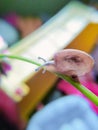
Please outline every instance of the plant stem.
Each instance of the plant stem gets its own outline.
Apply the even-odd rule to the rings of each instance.
[[[79,83],[74,81],[69,77],[58,73],[56,73],[58,77],[67,81],[71,84],[81,92],[87,97],[95,104],[98,106],[98,98],[95,94],[85,87]],[[36,65],[40,67],[41,65],[41,64],[34,61],[26,58],[24,57],[12,55],[4,54],[0,54],[0,58],[6,58],[7,57],[8,58],[15,59],[23,61]]]
[[[13,55],[4,54],[0,54],[0,58],[5,58],[5,57],[13,59],[15,59],[27,62],[38,66],[40,66],[42,65],[32,60],[28,59],[24,57]]]
[[[57,73],[58,76],[62,79],[67,81],[71,84],[77,89],[81,92],[87,97],[95,104],[98,106],[98,98],[95,94],[85,87],[79,83],[72,80],[70,77],[60,74]]]

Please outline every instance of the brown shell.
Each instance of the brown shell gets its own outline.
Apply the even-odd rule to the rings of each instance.
[[[56,53],[54,56],[55,71],[69,76],[73,76],[75,75],[80,76],[84,75],[90,71],[91,71],[92,68],[94,64],[94,61],[92,57],[88,54],[86,52],[75,49],[65,49],[63,50],[62,50]]]

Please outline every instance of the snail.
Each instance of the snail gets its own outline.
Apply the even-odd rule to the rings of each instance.
[[[53,72],[64,74],[64,75],[72,77],[75,81],[78,81],[78,77],[81,76],[85,75],[86,73],[90,72],[93,67],[94,63],[94,61],[92,57],[90,55],[83,51],[75,49],[63,49],[65,50],[58,51],[58,52],[54,54],[53,60],[49,61],[46,61],[44,65],[43,65],[45,70],[47,70]]]

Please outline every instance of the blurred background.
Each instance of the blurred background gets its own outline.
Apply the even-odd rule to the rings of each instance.
[[[3,32],[1,32],[3,36],[7,41],[9,46],[15,43],[19,40],[27,35],[36,29],[53,16],[62,8],[68,4],[71,0],[61,0],[63,1],[56,0],[52,1],[48,0],[43,1],[35,0],[37,1],[31,0],[28,1],[24,0],[19,0],[21,1],[13,0],[5,0],[7,1],[1,0],[0,5],[0,15],[1,19],[0,24],[1,22],[0,27],[2,23],[3,24],[2,27]],[[87,5],[91,6],[91,5],[96,7],[97,9],[97,1],[81,0],[77,0]],[[5,31],[4,26],[6,24],[8,23],[10,25],[6,25],[7,27],[12,26],[14,27],[10,29],[14,32],[11,34],[9,34],[6,29],[7,36],[6,37],[3,33],[4,29]],[[10,38],[13,33],[13,36],[11,40],[10,39]],[[3,20],[5,21],[2,21]],[[28,26],[25,26],[26,25]]]
[[[8,43],[7,43],[9,46],[15,43],[22,38],[26,36],[36,29],[53,16],[62,8],[68,4],[71,0],[66,0],[58,1],[60,0],[49,1],[47,0],[43,1],[35,0],[37,1],[31,0],[28,1],[24,0],[19,1],[15,0],[5,0],[7,1],[1,0],[0,5],[0,16],[1,18],[0,23],[2,24],[2,28],[0,30],[2,29],[3,31],[1,32],[3,36]],[[90,6],[95,6],[97,9],[97,1],[87,0],[76,0]],[[13,31],[14,32],[11,34],[9,34],[6,29],[7,36],[6,36],[3,34],[5,30],[4,27],[6,23],[7,29],[10,26],[13,28],[9,29]],[[13,38],[12,38],[10,42],[10,38],[13,33]],[[3,20],[5,21],[2,21]],[[8,25],[9,23],[9,26]],[[25,26],[26,25],[28,26]]]
[[[47,60],[52,59],[54,54],[59,50],[69,48],[77,49],[82,50],[90,54],[95,59],[95,64],[92,71],[88,74],[84,76],[79,79],[82,84],[98,96],[98,36],[98,1],[96,0],[36,0],[0,0],[0,53],[18,55],[31,59],[43,64],[44,62],[38,59],[39,56]],[[98,112],[98,107],[88,99],[80,92],[67,82],[57,77],[56,75],[49,72],[42,74],[42,69],[35,73],[36,66],[16,60],[12,60],[7,58],[2,58],[4,59],[0,59],[0,130],[6,129],[7,130],[25,130],[23,129],[32,130],[44,130],[48,129],[59,130],[72,130],[73,127],[76,130],[92,130],[96,130],[98,129],[96,125]],[[82,118],[82,114],[85,110],[81,108],[85,107],[87,113],[89,114]],[[62,110],[58,108],[57,113],[53,114],[58,107],[62,106]],[[59,123],[58,128],[53,126],[56,125],[55,121]],[[65,106],[64,111],[62,105],[65,101]],[[77,108],[78,113],[72,114]],[[61,113],[60,119],[62,120],[56,120]],[[53,115],[52,117],[47,114],[48,113]],[[47,122],[45,122],[45,118],[48,118]],[[81,102],[80,105],[82,107],[79,107],[79,102]],[[55,120],[49,122],[48,121],[53,119]],[[42,115],[38,112],[41,111]],[[79,101],[83,99],[83,102]],[[92,120],[88,120],[89,117]],[[48,104],[50,105],[48,109]],[[50,109],[52,111],[47,111]],[[66,122],[64,125],[64,120]],[[51,126],[49,128],[46,126]],[[65,115],[65,118],[62,116]],[[39,121],[42,119],[42,122]],[[78,101],[78,97],[80,100]],[[85,123],[83,122],[88,121]]]

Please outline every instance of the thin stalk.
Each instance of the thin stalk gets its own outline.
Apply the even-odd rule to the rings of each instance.
[[[15,59],[27,62],[38,66],[40,66],[42,65],[32,60],[28,59],[24,57],[13,55],[4,54],[0,54],[0,58],[5,58],[5,57],[13,59]]]
[[[56,73],[58,77],[67,81],[71,84],[77,89],[81,92],[95,104],[98,106],[98,97],[92,92],[84,86],[77,82],[73,81],[70,77],[57,73]],[[12,55],[4,54],[0,54],[0,58],[3,59],[1,58],[6,58],[7,57],[8,58],[15,59],[23,61],[36,65],[40,67],[42,65],[32,60],[28,59],[24,57]]]
[[[67,81],[71,84],[82,93],[88,98],[95,104],[98,106],[98,97],[92,92],[90,90],[79,83],[72,80],[70,77],[60,74],[57,73],[58,77],[60,77],[62,79]]]

